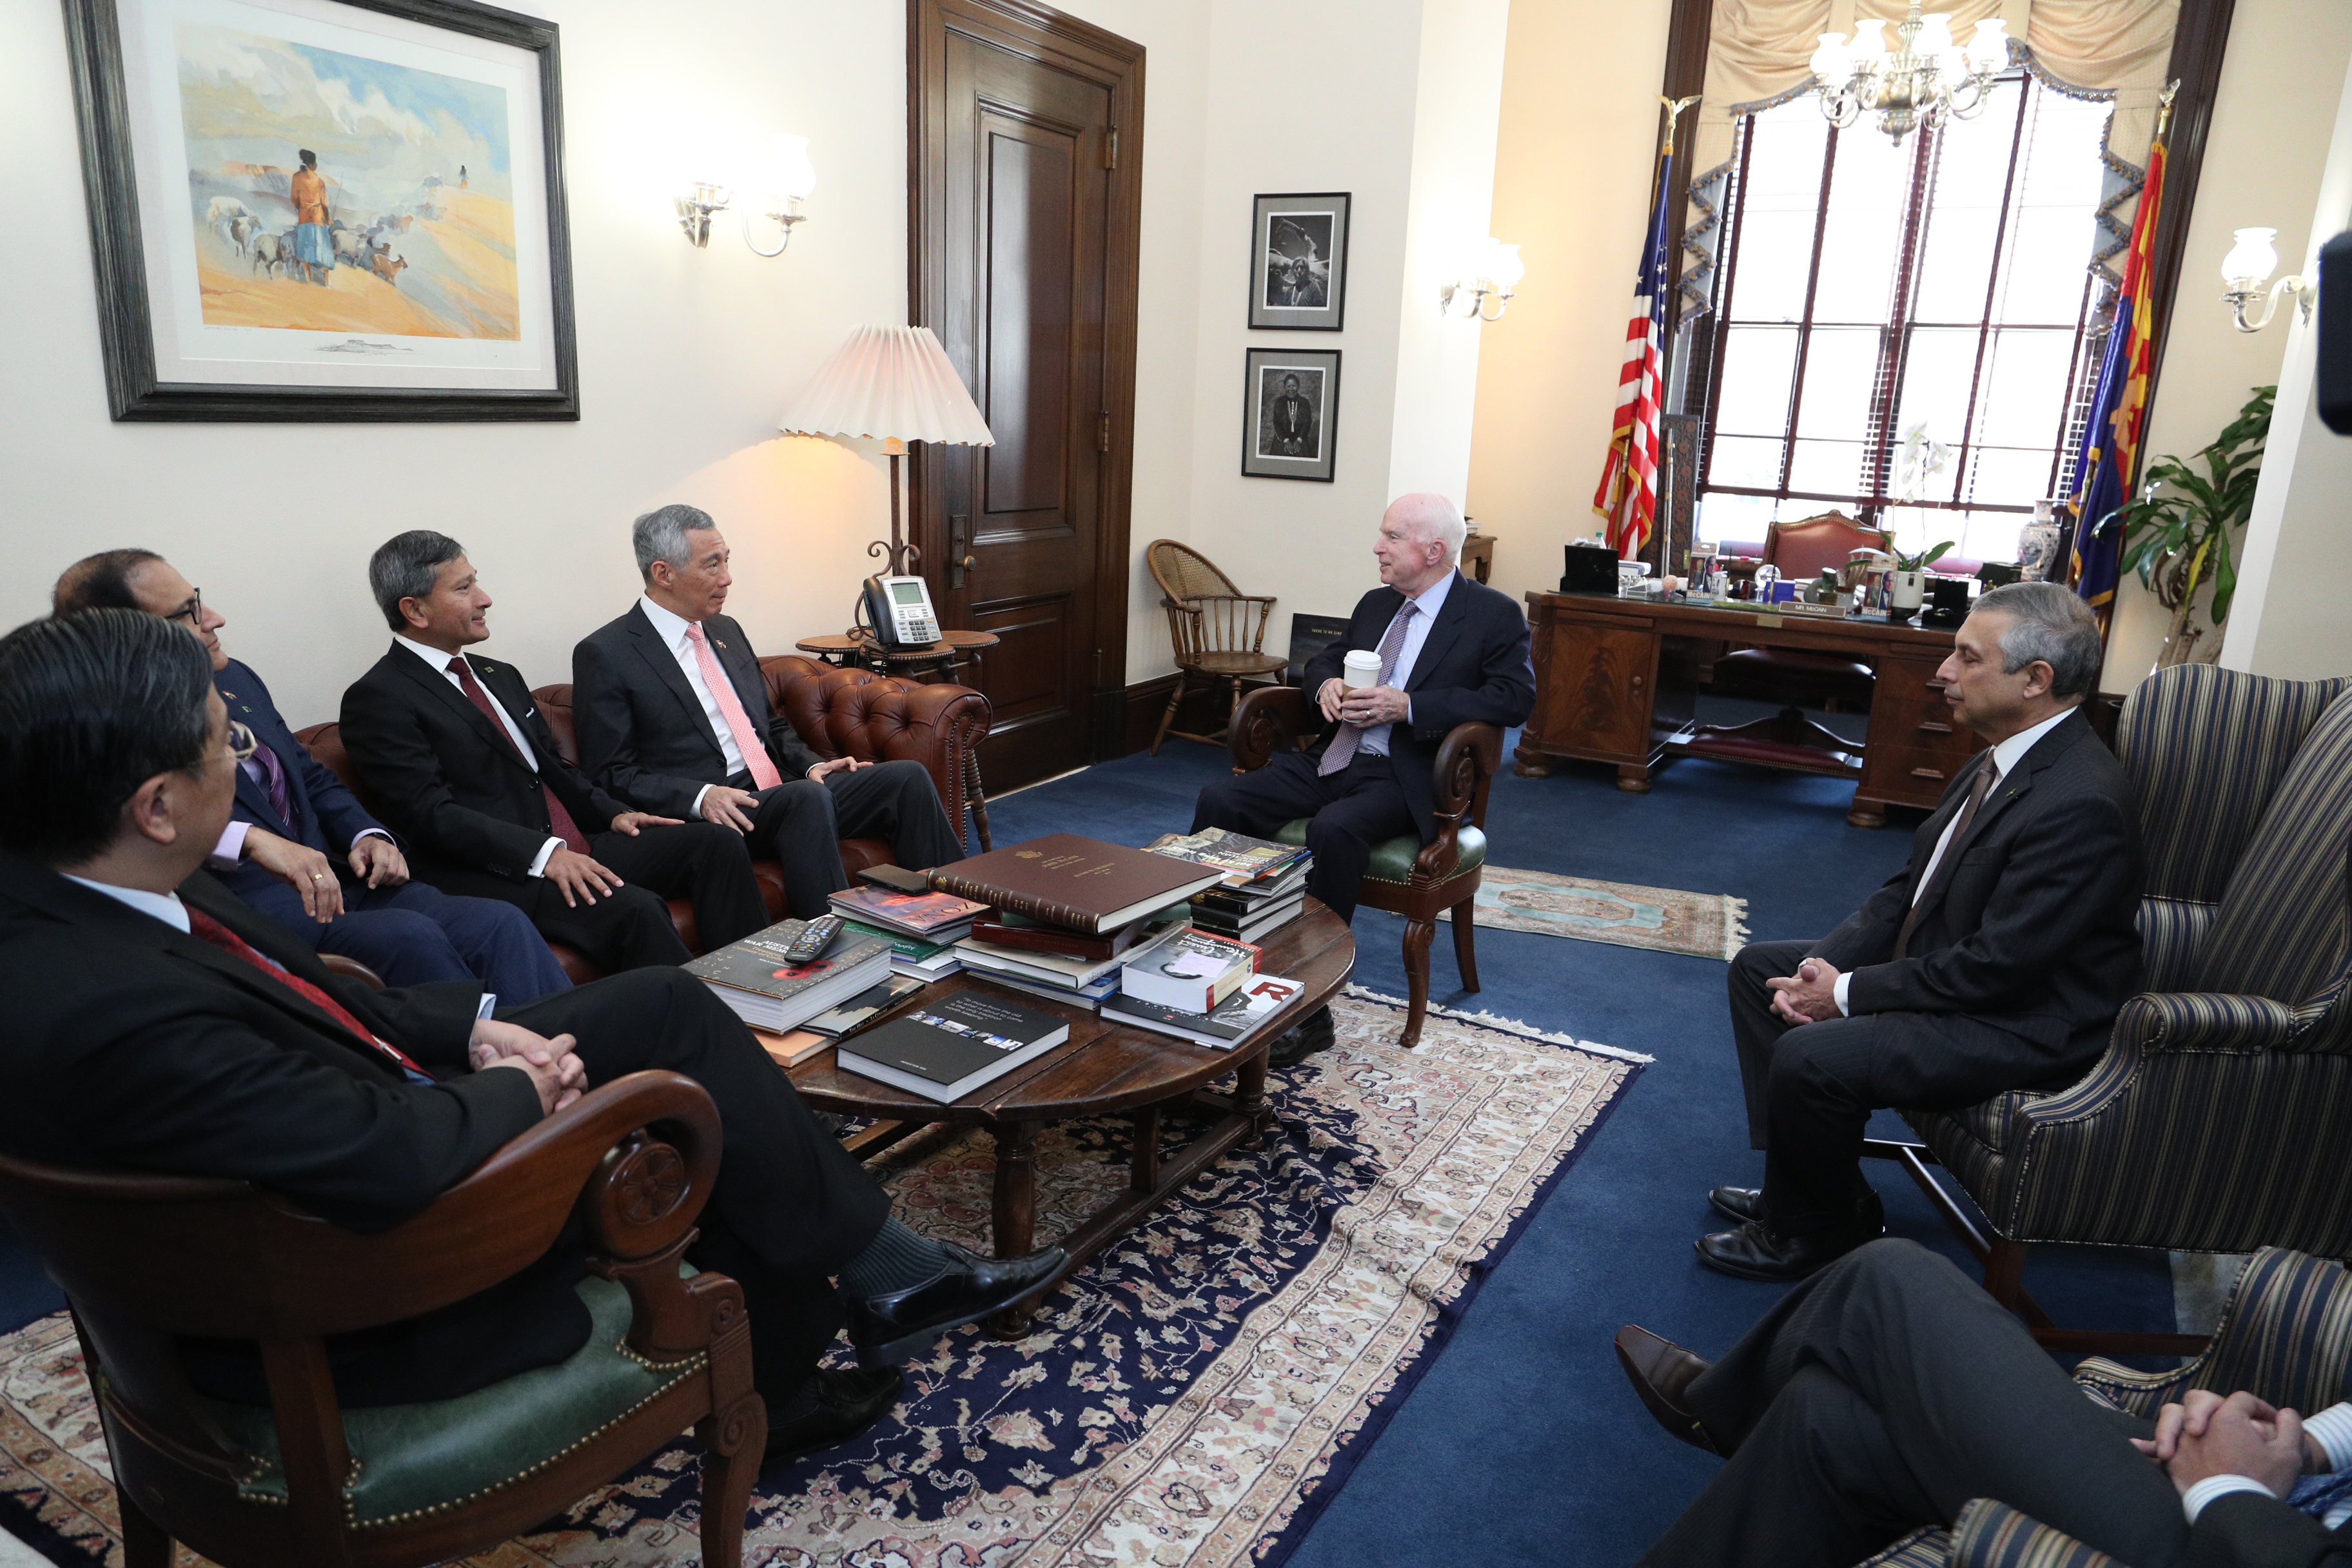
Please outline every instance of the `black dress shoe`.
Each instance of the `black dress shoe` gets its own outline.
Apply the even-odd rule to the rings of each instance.
[[[1762,1189],[1722,1184],[1708,1193],[1708,1204],[1716,1212],[1738,1224],[1765,1220]],[[1856,1224],[1882,1229],[1884,1223],[1883,1204],[1875,1191],[1867,1189],[1856,1201]]]
[[[1269,1048],[1268,1066],[1274,1068],[1287,1068],[1330,1047],[1335,1043],[1335,1026],[1329,1008],[1326,1006],[1317,1009],[1292,1029],[1275,1040]]]
[[[1760,1221],[1749,1221],[1732,1230],[1702,1237],[1694,1244],[1702,1262],[1711,1268],[1739,1278],[1773,1282],[1789,1282],[1805,1279],[1841,1257],[1883,1234],[1884,1226],[1857,1224],[1795,1236],[1781,1236]]]
[[[948,1271],[929,1282],[892,1293],[851,1300],[848,1306],[848,1331],[862,1367],[895,1366],[931,1344],[941,1332],[996,1313],[1037,1290],[1064,1266],[1067,1253],[1055,1246],[1013,1260],[984,1258],[947,1242],[940,1243],[954,1260]]]
[[[843,1444],[870,1427],[895,1405],[903,1380],[901,1373],[895,1366],[845,1371],[820,1368],[812,1373],[817,1399],[814,1409],[787,1421],[772,1420],[764,1449],[763,1468],[792,1463],[810,1454]]]
[[[1676,1437],[1707,1452],[1720,1455],[1725,1452],[1685,1403],[1685,1394],[1690,1384],[1711,1364],[1695,1353],[1638,1326],[1627,1324],[1620,1330],[1613,1341],[1617,1359],[1642,1402],[1661,1426]]]

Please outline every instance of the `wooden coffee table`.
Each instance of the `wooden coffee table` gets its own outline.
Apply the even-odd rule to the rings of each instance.
[[[1136,1120],[1129,1187],[1062,1239],[1069,1259],[1035,1294],[991,1321],[1000,1337],[1019,1337],[1032,1305],[1107,1244],[1116,1240],[1227,1151],[1240,1143],[1256,1144],[1273,1123],[1265,1097],[1270,1042],[1339,992],[1351,970],[1356,950],[1348,926],[1310,897],[1301,915],[1263,941],[1262,971],[1302,981],[1304,990],[1243,1048],[1213,1050],[1006,987],[1000,994],[1069,1019],[1070,1040],[962,1100],[940,1105],[839,1068],[828,1049],[789,1070],[803,1100],[817,1109],[879,1121],[844,1142],[863,1158],[938,1123],[981,1125],[992,1133],[996,1150],[992,1228],[996,1257],[1019,1257],[1034,1249],[1034,1138],[1043,1124],[1124,1111]],[[1180,1151],[1164,1155],[1160,1146],[1161,1112],[1192,1105],[1220,1113],[1216,1121]],[[899,1011],[961,988],[989,988],[983,972],[967,971],[918,991],[899,1005]],[[1211,1092],[1205,1086],[1229,1073],[1237,1078],[1231,1094]]]

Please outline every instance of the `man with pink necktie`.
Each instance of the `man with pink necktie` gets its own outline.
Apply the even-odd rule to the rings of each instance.
[[[605,972],[687,962],[691,953],[672,921],[666,900],[684,896],[692,902],[698,947],[709,952],[768,925],[767,909],[738,833],[719,825],[630,808],[563,759],[522,675],[512,666],[465,651],[488,639],[490,597],[457,541],[420,529],[391,539],[370,559],[370,586],[394,637],[392,647],[344,693],[339,735],[384,821],[409,838],[415,875],[446,893],[499,899],[522,908],[544,937],[572,945]]]
[[[962,858],[962,845],[926,767],[908,759],[873,764],[847,757],[821,760],[803,742],[788,719],[772,711],[755,652],[738,623],[721,613],[731,583],[730,549],[710,517],[697,508],[674,503],[635,519],[632,541],[646,592],[630,610],[578,643],[573,655],[573,708],[583,768],[601,789],[640,809],[719,825],[740,835],[750,855],[772,854],[782,867],[789,912],[804,920],[826,913],[828,895],[849,885],[837,847],[843,837],[883,838],[899,866],[920,870]]]

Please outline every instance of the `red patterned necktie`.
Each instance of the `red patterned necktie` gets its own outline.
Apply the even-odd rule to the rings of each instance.
[[[1380,659],[1379,685],[1386,686],[1392,677],[1409,622],[1418,607],[1416,602],[1408,598],[1398,611],[1377,649]],[[1343,724],[1328,746],[1318,768],[1318,774],[1327,776],[1347,766],[1360,747],[1365,729]]]
[[[528,762],[520,749],[515,746],[504,722],[462,656],[452,656],[447,668],[457,676],[461,689],[468,700],[488,719],[496,731],[506,740],[517,757]],[[576,823],[554,792],[542,780],[541,788],[552,831],[572,852],[584,856],[589,855],[589,846]]]
[[[326,1013],[337,1024],[402,1068],[429,1079],[421,1067],[397,1047],[378,1037],[328,993],[276,964],[211,916],[191,905],[184,905],[194,936],[235,956]]]

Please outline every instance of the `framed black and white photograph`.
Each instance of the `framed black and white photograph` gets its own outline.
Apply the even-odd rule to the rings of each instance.
[[[1251,268],[1252,289],[1249,326],[1253,329],[1340,331],[1343,323],[1349,201],[1348,193],[1261,195],[1255,197]]]
[[[463,0],[66,0],[110,398],[116,420],[510,420],[578,417],[555,24]]]
[[[1242,471],[1244,475],[1330,482],[1334,478],[1333,459],[1340,360],[1340,351],[1254,349],[1246,351],[1244,437]]]

